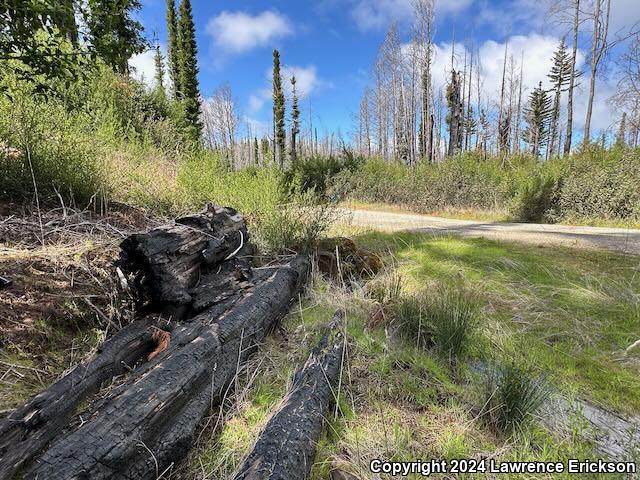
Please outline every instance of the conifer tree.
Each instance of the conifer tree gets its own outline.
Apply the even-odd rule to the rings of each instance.
[[[296,144],[297,136],[300,131],[300,119],[299,121],[300,112],[298,102],[298,98],[296,88],[296,80],[295,75],[292,75],[291,81],[292,87],[292,101],[291,134],[290,157],[293,165],[295,165],[297,159],[297,155]]]
[[[132,55],[143,52],[148,45],[142,35],[143,29],[142,24],[132,18],[132,14],[141,8],[140,0],[88,0],[89,14],[87,21],[87,25],[90,33],[91,43],[96,53],[100,57],[118,73],[125,74],[129,73],[128,61]]]
[[[273,53],[273,111],[274,133],[274,160],[277,161],[281,169],[284,165],[285,145],[285,102],[280,71],[280,57],[279,52],[276,48]]]
[[[178,34],[178,29],[175,6],[175,0],[167,0],[167,7],[166,11],[168,39],[168,66],[169,74],[172,84],[173,98],[179,98],[180,92],[180,74],[179,57]]]
[[[253,144],[254,152],[254,165],[257,166],[258,166],[260,162],[259,161],[260,156],[259,153],[259,146],[258,142],[257,137],[254,136],[254,146]]]
[[[627,113],[623,111],[621,118],[618,132],[616,138],[616,147],[626,147],[626,134],[627,130],[626,123]]]
[[[447,87],[447,101],[448,111],[446,121],[449,127],[449,138],[448,155],[454,155],[460,151],[462,146],[462,107],[460,91],[460,81],[459,74],[452,70],[451,75],[451,80]]]
[[[555,151],[556,143],[558,139],[558,125],[560,114],[561,98],[562,92],[566,90],[569,85],[572,67],[571,58],[567,49],[563,38],[554,55],[552,68],[548,76],[551,82],[554,95],[553,100],[553,104],[550,119],[549,144],[548,150],[551,152]]]
[[[163,58],[160,47],[157,43],[155,49],[154,61],[155,67],[155,88],[157,92],[164,96],[165,91],[164,78],[164,73]]]
[[[179,74],[180,96],[184,106],[184,112],[185,118],[189,126],[189,136],[196,141],[199,139],[202,128],[200,120],[200,107],[198,81],[197,76],[198,72],[197,59],[197,46],[195,36],[195,28],[192,13],[191,0],[182,0],[179,11],[178,34],[178,41],[179,49],[178,53],[179,63]]]
[[[532,154],[538,159],[541,149],[546,143],[547,135],[552,108],[552,100],[548,95],[547,91],[542,88],[542,81],[530,94],[529,104],[525,109],[525,119],[527,125],[523,133],[523,140],[530,145]]]
[[[398,101],[397,121],[398,125],[396,131],[397,138],[396,139],[396,154],[399,161],[405,165],[409,163],[409,153],[408,134],[406,126],[404,93],[403,92],[404,88],[401,85]]]

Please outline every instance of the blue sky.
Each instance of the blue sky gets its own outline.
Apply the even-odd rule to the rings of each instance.
[[[409,41],[412,16],[411,0],[330,0],[222,1],[192,0],[197,33],[201,93],[206,98],[220,85],[227,82],[231,87],[243,125],[249,123],[256,128],[267,128],[271,119],[270,74],[273,48],[279,48],[286,73],[295,71],[303,96],[303,117],[308,121],[310,108],[314,124],[322,131],[339,129],[346,135],[352,127],[352,115],[357,111],[361,93],[367,82],[379,46],[391,21],[398,20],[402,41]],[[436,82],[445,83],[445,66],[455,34],[457,56],[461,59],[464,51],[473,45],[480,50],[483,66],[484,88],[489,99],[496,96],[505,42],[518,63],[524,57],[525,88],[531,89],[545,77],[554,48],[566,29],[549,21],[544,0],[436,0]],[[599,92],[596,98],[595,129],[614,129],[619,114],[608,107],[606,100],[616,88],[615,58],[625,46],[620,46],[612,55],[606,75],[598,79]],[[157,36],[162,46],[166,45],[165,0],[144,0],[139,16],[149,38]],[[612,0],[612,35],[640,20],[640,0]],[[148,52],[131,60],[138,74],[149,78],[153,71],[152,53]],[[588,25],[584,26],[578,63],[583,63],[588,50]],[[586,87],[578,95],[576,115],[580,118],[585,105]]]

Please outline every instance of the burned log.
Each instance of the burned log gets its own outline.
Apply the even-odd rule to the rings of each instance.
[[[175,224],[132,236],[123,242],[119,266],[131,279],[145,311],[161,312],[143,316],[106,341],[94,355],[0,422],[0,480],[23,474],[25,478],[123,478],[132,479],[157,478],[161,471],[183,457],[191,446],[194,429],[211,408],[220,403],[227,388],[244,362],[288,308],[289,304],[304,285],[310,266],[307,256],[297,256],[285,265],[252,269],[250,255],[256,250],[249,240],[244,221],[234,210],[209,207],[202,213],[178,219]],[[109,381],[110,387],[100,393],[83,413],[79,425],[71,421],[83,401],[90,400]]]
[[[212,406],[219,404],[227,387],[234,378],[237,370],[283,314],[310,267],[307,257],[297,257],[285,266],[263,269],[256,273],[254,281],[244,291],[201,313],[189,321],[174,328],[168,348],[151,361],[131,373],[124,382],[94,406],[83,424],[69,434],[56,438],[24,478],[106,479],[115,478],[155,478],[173,462],[183,457],[190,448],[195,428]]]
[[[123,373],[133,366],[151,350],[151,336],[147,329],[154,324],[154,317],[148,317],[135,322],[103,344],[96,354],[80,364],[46,390],[36,396],[25,405],[19,408],[0,421],[0,479],[9,478],[47,444],[67,423],[81,401],[98,391],[103,382]]]
[[[190,304],[192,299],[188,290],[195,285],[199,277],[210,268],[238,254],[254,254],[254,247],[249,241],[249,234],[243,217],[234,210],[209,205],[198,214],[178,218],[173,225],[162,226],[147,232],[129,236],[121,245],[122,252],[120,264],[124,272],[134,275],[134,285],[141,300],[149,302],[155,307],[179,317],[185,314],[184,306]]]
[[[265,426],[251,452],[244,461],[234,478],[238,480],[284,480],[308,478],[313,464],[317,443],[321,435],[325,417],[331,404],[336,398],[339,379],[341,371],[345,341],[341,328],[343,313],[337,312],[319,343],[313,350],[303,368],[295,374],[292,386],[283,402]]]

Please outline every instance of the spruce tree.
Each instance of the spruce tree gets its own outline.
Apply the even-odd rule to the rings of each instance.
[[[548,77],[551,82],[554,95],[553,99],[553,103],[550,120],[549,143],[549,152],[555,151],[556,143],[558,139],[558,125],[560,113],[561,99],[562,92],[566,91],[570,81],[572,67],[571,58],[567,49],[563,38],[558,48],[554,54],[552,67]]]
[[[462,120],[462,109],[459,74],[452,70],[451,75],[451,80],[447,87],[447,101],[448,111],[446,121],[449,127],[449,138],[448,155],[454,155],[460,151],[462,146]]]
[[[179,57],[178,34],[178,29],[175,6],[175,0],[167,0],[167,7],[166,11],[168,38],[168,66],[169,74],[172,84],[173,98],[179,98],[180,92],[180,74]]]
[[[200,121],[200,107],[198,81],[197,76],[198,72],[197,59],[197,46],[195,36],[195,27],[192,13],[191,0],[182,0],[179,10],[178,35],[178,40],[179,50],[178,54],[179,62],[179,75],[180,95],[184,108],[185,119],[189,126],[189,136],[195,141],[199,140],[202,128]]]
[[[292,75],[291,81],[292,87],[292,99],[291,134],[290,156],[293,167],[296,162],[297,158],[297,154],[296,145],[297,136],[300,131],[300,119],[299,121],[300,112],[298,104],[298,98],[296,88],[296,80],[295,75]]]
[[[148,45],[142,35],[143,29],[142,24],[132,18],[132,14],[140,9],[141,5],[139,0],[88,0],[89,14],[87,21],[91,43],[96,53],[100,57],[118,73],[125,74],[129,73],[128,61],[132,55],[143,52]]]
[[[273,111],[274,133],[274,158],[282,169],[284,164],[285,146],[285,102],[280,71],[280,55],[276,48],[273,53]]]
[[[154,59],[155,71],[154,78],[155,82],[154,93],[156,97],[159,101],[164,103],[166,100],[166,93],[164,81],[164,68],[163,61],[164,59],[161,52],[160,47],[157,43],[155,49]]]
[[[525,120],[527,125],[523,133],[523,140],[530,145],[532,154],[538,159],[541,149],[546,143],[547,134],[552,110],[552,101],[547,92],[542,87],[541,81],[538,86],[530,94],[529,104],[525,109]]]
[[[627,130],[626,123],[627,113],[623,111],[621,118],[618,132],[616,138],[616,147],[624,148],[626,145],[626,134]]]

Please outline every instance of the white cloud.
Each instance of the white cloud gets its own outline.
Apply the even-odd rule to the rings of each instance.
[[[240,53],[258,47],[266,46],[277,39],[293,34],[294,29],[287,17],[275,11],[268,10],[254,16],[244,12],[234,12],[224,11],[209,20],[206,27],[206,33],[212,36],[217,46],[234,53]]]
[[[299,98],[302,99],[323,88],[333,88],[333,83],[319,77],[317,73],[317,69],[315,65],[309,65],[305,67],[299,66],[283,66],[281,70],[284,91],[288,99],[292,97],[291,77],[295,74],[296,80],[296,90]],[[249,96],[249,108],[253,113],[260,111],[266,102],[270,101],[272,97],[272,90],[271,86],[272,76],[272,70],[268,69],[265,73],[265,78],[269,85],[256,91]]]
[[[299,98],[304,98],[308,96],[313,92],[323,88],[329,88],[334,87],[332,83],[318,77],[317,73],[317,69],[315,65],[310,65],[306,67],[294,66],[287,66],[283,67],[282,72],[283,81],[285,85],[285,93],[289,96],[291,96],[291,85],[290,80],[295,74],[296,80],[296,90]],[[268,74],[270,77],[271,73],[269,70]]]
[[[351,12],[351,13],[359,29],[365,31],[384,28],[393,20],[399,21],[412,20],[414,15],[413,0],[355,0]],[[436,10],[437,14],[444,14],[456,12],[464,9],[473,3],[473,0],[436,0]]]
[[[130,58],[129,63],[131,74],[135,79],[142,81],[151,88],[155,87],[155,49],[150,49],[146,51],[135,55]]]

